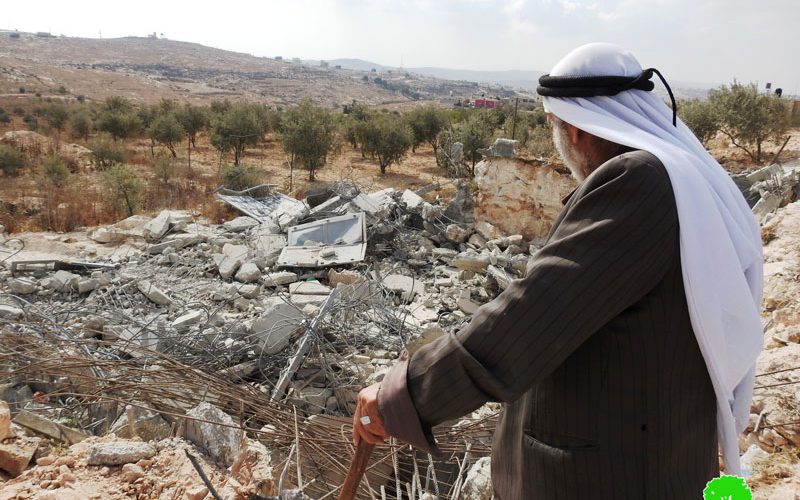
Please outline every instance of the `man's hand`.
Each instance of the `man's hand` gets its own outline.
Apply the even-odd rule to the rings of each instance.
[[[378,409],[377,398],[380,383],[376,383],[361,390],[357,397],[357,405],[354,416],[353,425],[353,442],[357,447],[361,440],[369,444],[378,444],[382,443],[387,435]],[[368,417],[369,424],[365,424],[361,417]]]

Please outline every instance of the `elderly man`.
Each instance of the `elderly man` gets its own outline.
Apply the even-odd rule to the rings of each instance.
[[[719,473],[718,449],[722,448],[727,474],[739,473],[738,434],[747,422],[754,378],[754,362],[763,345],[759,311],[763,262],[759,230],[743,198],[727,174],[681,121],[651,91],[654,70],[643,70],[631,53],[611,44],[589,44],[571,52],[540,80],[540,90],[560,155],[580,184],[567,200],[543,248],[530,261],[525,276],[477,312],[466,329],[423,347],[411,358],[404,354],[381,383],[360,392],[353,439],[376,443],[390,434],[420,449],[437,452],[430,426],[464,415],[488,401],[504,402],[492,449],[492,482],[497,499],[699,499],[707,482]]]

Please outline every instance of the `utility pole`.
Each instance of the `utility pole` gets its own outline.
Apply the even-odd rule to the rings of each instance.
[[[515,133],[517,121],[517,112],[519,99],[518,96],[515,100],[515,104],[513,117],[512,124],[512,135],[511,139],[514,140],[515,138]]]

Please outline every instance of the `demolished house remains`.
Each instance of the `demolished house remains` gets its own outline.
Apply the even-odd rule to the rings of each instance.
[[[219,189],[214,195],[243,214],[218,226],[181,211],[164,211],[153,218],[137,216],[88,232],[51,237],[53,252],[29,239],[0,235],[0,440],[0,469],[11,479],[0,498],[33,498],[34,489],[55,491],[57,499],[91,490],[80,474],[111,478],[95,498],[124,498],[137,495],[200,498],[336,498],[351,458],[350,421],[358,389],[381,379],[404,348],[412,351],[467,324],[475,311],[524,274],[529,259],[540,247],[565,195],[576,186],[566,172],[506,155],[502,144],[475,168],[478,189],[474,211],[465,186],[449,205],[434,199],[438,185],[416,191],[387,189],[366,193],[352,183],[337,183],[303,201],[294,199],[266,185],[242,193]],[[498,404],[488,404],[464,419],[434,429],[446,457],[437,459],[392,441],[376,448],[358,498],[491,498],[488,455]],[[774,224],[785,219],[768,214],[797,194],[797,167],[767,167],[740,180],[761,219]],[[765,397],[751,427],[749,444],[773,446],[781,439],[800,446],[800,425],[777,427],[769,412],[775,400]],[[797,339],[779,337],[796,348]]]

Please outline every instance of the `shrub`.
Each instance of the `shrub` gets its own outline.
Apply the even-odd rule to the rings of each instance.
[[[70,122],[71,134],[73,138],[87,140],[91,130],[91,119],[87,110],[82,108],[75,111],[70,118]]]
[[[6,124],[11,122],[11,118],[5,111],[1,111],[3,112],[0,112],[0,123],[2,123]]]
[[[555,157],[557,153],[552,137],[552,129],[546,125],[539,125],[534,127],[530,133],[528,141],[528,150],[536,156],[544,158],[551,158]]]
[[[48,155],[43,161],[41,169],[41,172],[45,179],[53,185],[58,187],[62,186],[69,176],[70,172],[65,161],[60,158],[56,155]]]
[[[168,156],[164,154],[160,154],[155,157],[154,168],[156,176],[161,183],[168,184],[175,176],[177,169],[174,161]]]
[[[164,112],[159,114],[153,119],[148,128],[148,134],[152,141],[158,142],[167,147],[174,158],[177,157],[175,146],[186,134],[185,130],[173,112]]]
[[[140,207],[144,186],[142,181],[136,174],[132,168],[126,165],[115,165],[105,171],[102,179],[104,187],[108,190],[110,197],[110,202],[114,209],[126,213],[128,217],[134,215]]]
[[[38,129],[38,120],[33,115],[27,114],[23,117],[23,122],[29,130],[34,131]]]
[[[18,89],[20,94],[25,94],[26,92],[26,91],[25,87],[19,87],[19,89]]]
[[[65,86],[61,85],[63,86],[59,86],[58,90],[57,90],[59,94],[65,94],[68,92]]]
[[[235,191],[239,191],[251,188],[257,186],[262,183],[263,173],[254,167],[241,164],[237,165],[235,164],[230,166],[223,168],[220,174],[220,179],[223,185],[227,188]]]
[[[114,165],[123,163],[125,161],[126,153],[123,145],[116,142],[109,135],[101,135],[89,142],[89,148],[92,152],[92,160],[94,165],[99,169],[104,170]]]
[[[6,145],[0,144],[0,170],[7,176],[13,175],[26,166],[27,160],[24,153],[13,147]]]

